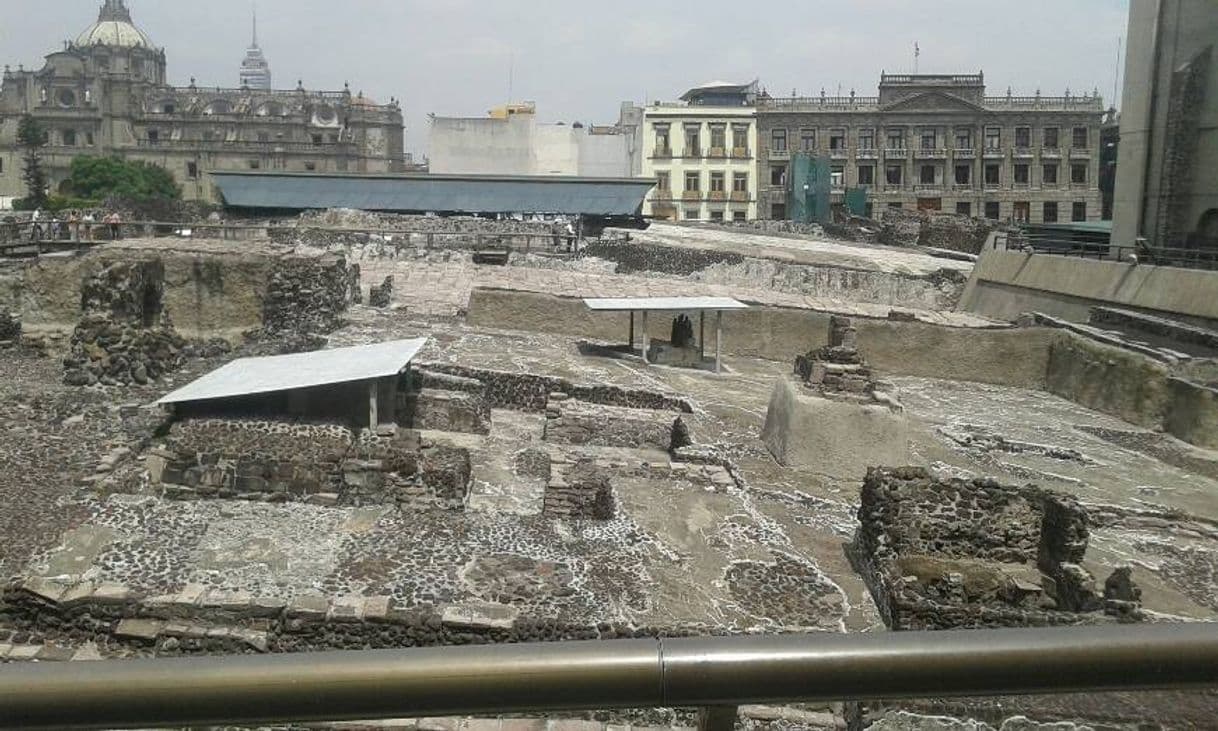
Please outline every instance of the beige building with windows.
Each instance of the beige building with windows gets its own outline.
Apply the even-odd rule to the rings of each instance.
[[[390,173],[405,169],[403,115],[396,101],[384,106],[351,91],[317,92],[302,87],[281,91],[252,88],[207,88],[191,83],[187,88],[167,85],[166,56],[134,22],[123,0],[106,0],[96,21],[60,50],[49,55],[40,71],[5,68],[0,93],[0,200],[25,196],[20,148],[17,143],[17,124],[26,113],[38,119],[49,135],[43,158],[52,193],[66,180],[73,157],[110,155],[162,165],[174,175],[187,199],[215,200],[215,191],[208,175],[209,171],[247,170]]]
[[[841,203],[846,188],[867,187],[873,216],[882,207],[941,210],[996,219],[1035,222],[1096,221],[1100,219],[1099,162],[1100,127],[1105,108],[1098,93],[1057,96],[987,96],[983,75],[883,75],[877,97],[833,96],[778,98],[763,93],[757,98],[758,168],[761,186],[760,216],[771,219],[787,219],[790,158],[794,152],[807,152],[830,161],[834,203]]]
[[[757,219],[757,128],[755,107],[756,83],[744,85],[717,82],[692,89],[681,97],[681,103],[656,103],[644,109],[642,152],[642,175],[659,181],[644,204],[644,214],[660,219],[700,221],[741,221]]]

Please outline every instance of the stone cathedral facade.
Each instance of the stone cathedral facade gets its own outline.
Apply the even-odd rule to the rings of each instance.
[[[331,173],[391,173],[405,170],[403,115],[397,100],[382,105],[358,92],[308,90],[301,84],[290,90],[202,87],[192,80],[188,87],[168,85],[166,52],[135,24],[124,0],[106,0],[96,22],[59,50],[48,55],[41,70],[5,67],[0,92],[0,201],[25,196],[17,128],[22,115],[34,115],[49,133],[43,157],[54,193],[68,176],[71,159],[81,155],[110,155],[162,165],[174,175],[188,200],[215,201],[217,195],[208,175],[212,171],[252,170]]]

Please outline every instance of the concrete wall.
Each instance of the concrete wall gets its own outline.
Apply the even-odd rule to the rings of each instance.
[[[1027,388],[1043,388],[1049,347],[1056,333],[1048,329],[975,329],[855,318],[860,349],[880,373],[973,381]],[[467,322],[472,325],[580,336],[595,340],[626,343],[630,323],[626,313],[592,313],[578,300],[528,292],[476,289],[471,296]],[[724,314],[724,352],[729,355],[793,362],[796,355],[826,345],[831,313],[775,307],[758,307],[747,311]],[[667,340],[671,333],[671,320],[678,312],[648,317],[651,337]],[[714,351],[715,321],[708,316],[706,336],[708,354]],[[636,320],[636,338],[641,338],[641,320]],[[697,312],[689,314],[698,333]]]
[[[1181,316],[1197,321],[1218,322],[1218,272],[1140,265],[1001,250],[986,250],[976,265],[960,302],[959,309],[997,319],[1012,320],[1024,312],[1036,311],[1077,322],[1088,321],[1090,306],[1115,305],[1154,313]]]
[[[1131,0],[1125,82],[1122,106],[1120,152],[1116,183],[1113,242],[1130,246],[1139,235],[1154,240],[1160,226],[1158,201],[1169,192],[1184,197],[1179,212],[1184,231],[1194,231],[1204,211],[1218,208],[1218,115],[1218,4],[1210,0]],[[1189,111],[1197,129],[1196,140],[1172,140],[1171,128],[1176,121],[1171,113],[1174,74],[1208,48],[1213,48],[1199,106]],[[1163,174],[1174,142],[1194,149],[1187,157],[1191,168],[1191,183],[1185,190],[1167,191]]]
[[[188,337],[216,337],[237,338],[245,331],[262,326],[263,299],[271,269],[271,261],[264,257],[236,255],[224,257],[198,255],[182,252],[159,255],[165,267],[164,309],[180,333]],[[18,314],[26,327],[70,330],[76,326],[81,314],[81,283],[86,276],[104,267],[107,261],[134,257],[115,253],[108,257],[98,253],[70,259],[43,259],[0,269],[0,309]]]

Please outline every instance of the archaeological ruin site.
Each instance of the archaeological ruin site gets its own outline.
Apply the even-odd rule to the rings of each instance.
[[[568,251],[553,245],[550,223],[405,216],[337,210],[290,218],[195,221],[189,238],[148,227],[121,241],[0,263],[3,448],[0,452],[0,661],[49,663],[588,640],[1149,624],[1218,621],[1218,340],[1209,322],[1178,326],[1135,307],[1098,307],[1080,321],[997,284],[991,261],[942,251],[972,231],[935,231],[936,249],[844,241],[795,226],[653,224],[647,231],[609,228]],[[753,729],[1074,729],[1213,728],[1218,698],[1213,690],[1005,698],[888,700],[739,708],[738,727]],[[589,711],[481,722],[436,717],[401,727],[439,730],[696,726],[696,708]]]

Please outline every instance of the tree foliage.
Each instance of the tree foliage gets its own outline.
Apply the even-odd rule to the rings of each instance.
[[[126,161],[116,157],[101,157],[81,156],[73,159],[67,189],[75,196],[86,199],[103,200],[110,198],[120,198],[135,201],[180,199],[181,192],[171,173],[160,166],[139,161]]]
[[[24,208],[33,209],[44,207],[47,202],[47,178],[41,162],[41,150],[46,144],[47,134],[36,118],[26,114],[19,121],[17,135],[18,143],[23,151],[23,179],[28,194],[22,202]]]

